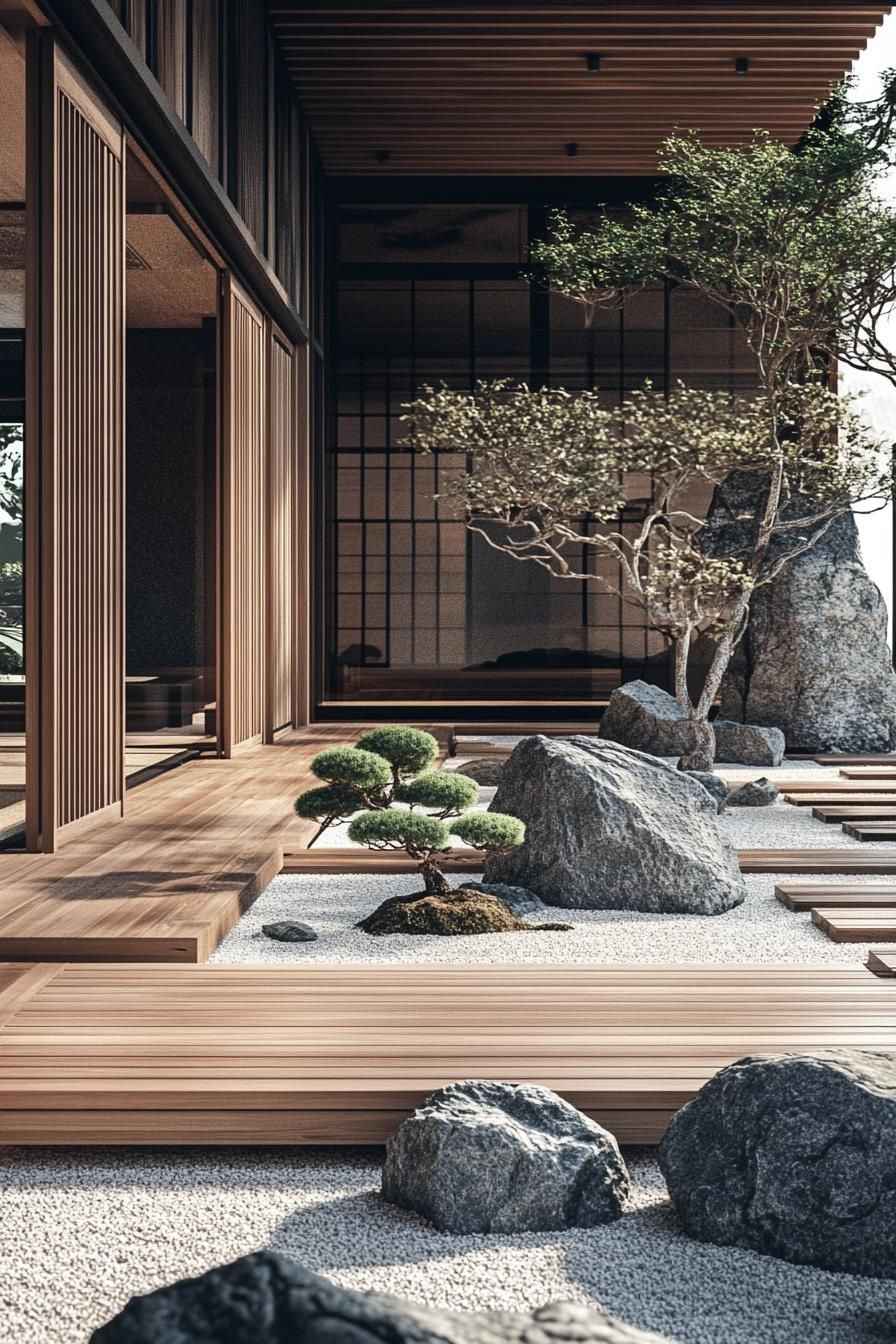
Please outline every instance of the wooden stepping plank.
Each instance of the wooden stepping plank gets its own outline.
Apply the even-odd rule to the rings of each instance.
[[[851,821],[896,821],[896,801],[892,804],[886,802],[879,805],[872,804],[862,805],[841,805],[813,807],[812,816],[826,823],[841,823]]]
[[[896,821],[881,821],[866,821],[844,822],[842,828],[845,834],[856,840],[863,841],[873,841],[896,840]]]
[[[892,907],[896,912],[896,884],[885,883],[873,884],[842,884],[780,883],[775,886],[775,897],[790,910],[803,911],[815,908],[832,907],[850,908],[855,907]]]
[[[896,807],[896,790],[873,792],[863,788],[851,793],[823,791],[818,793],[794,793],[784,790],[781,795],[784,801],[797,806],[850,806],[882,804]]]
[[[896,947],[869,949],[866,965],[874,974],[883,977],[896,977]]]
[[[845,766],[840,769],[839,773],[841,777],[853,780],[878,779],[879,780],[896,779],[896,765],[863,765]]]
[[[851,849],[814,849],[792,850],[779,849],[739,850],[738,855],[742,871],[750,873],[789,872],[818,873],[877,873],[896,876],[896,846],[891,849],[869,850],[863,848]]]
[[[891,764],[896,768],[896,753],[823,753],[811,755],[790,754],[784,759],[800,759],[811,760],[820,765],[847,766],[869,765],[876,766]]]
[[[888,911],[871,909],[863,910],[845,907],[812,908],[811,914],[812,920],[833,942],[864,942],[870,939],[896,939],[896,907]]]
[[[835,776],[832,771],[830,778],[813,775],[805,779],[775,779],[780,792],[791,794],[850,793],[870,793],[876,796],[881,793],[896,792],[896,771],[880,777],[863,777],[859,779],[851,779]]]

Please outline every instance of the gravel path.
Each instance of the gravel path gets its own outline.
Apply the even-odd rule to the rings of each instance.
[[[887,1337],[883,1316],[896,1310],[896,1283],[820,1271],[749,1253],[701,1245],[679,1233],[650,1149],[627,1151],[635,1187],[631,1210],[618,1222],[604,1229],[514,1236],[455,1236],[436,1232],[420,1220],[384,1204],[379,1197],[379,1153],[375,1150],[18,1150],[4,1154],[0,1204],[0,1338],[14,1344],[80,1344],[133,1295],[270,1244],[350,1288],[381,1290],[437,1306],[461,1309],[516,1308],[564,1298],[593,1302],[644,1328],[654,1329],[683,1344],[878,1344]]]

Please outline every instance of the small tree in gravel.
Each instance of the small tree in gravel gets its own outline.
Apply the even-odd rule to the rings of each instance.
[[[468,812],[478,798],[478,785],[468,777],[430,768],[439,748],[432,735],[413,728],[383,727],[363,735],[356,747],[331,748],[320,753],[311,761],[311,770],[324,784],[301,794],[294,805],[298,816],[320,823],[315,840],[331,825],[352,818],[348,833],[350,840],[374,850],[403,850],[418,864],[427,894],[451,895],[452,889],[440,867],[440,857],[451,854],[449,838],[452,833],[487,856],[503,854],[524,840],[524,825],[519,819],[502,814]]]

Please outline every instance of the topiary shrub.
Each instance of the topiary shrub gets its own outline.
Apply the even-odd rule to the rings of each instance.
[[[351,841],[376,849],[402,849],[417,862],[428,894],[451,895],[452,890],[435,856],[450,853],[449,836],[451,831],[487,855],[498,854],[522,841],[525,827],[518,819],[494,813],[482,814],[467,812],[478,796],[478,786],[466,776],[429,769],[439,749],[435,738],[419,729],[391,726],[365,732],[356,746],[331,748],[315,755],[310,768],[325,784],[302,793],[294,802],[297,815],[320,822],[316,840],[331,824],[354,817],[347,832]]]

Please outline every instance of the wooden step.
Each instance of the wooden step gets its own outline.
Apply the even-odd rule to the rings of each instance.
[[[896,884],[887,883],[871,884],[844,884],[780,883],[775,886],[775,896],[786,908],[796,911],[803,911],[815,908],[832,907],[850,908],[855,907],[892,907],[896,912]]]
[[[827,790],[816,793],[791,793],[787,791],[781,792],[783,801],[798,806],[853,806],[881,804],[896,807],[896,789],[883,792],[871,792],[863,788],[852,792],[831,792]]]
[[[774,781],[778,786],[780,792],[796,795],[803,794],[833,793],[838,795],[846,793],[869,793],[875,796],[886,792],[896,793],[896,771],[885,776],[856,779],[838,777],[831,771],[831,778],[819,777],[816,773],[801,779],[778,779]]]
[[[891,780],[896,779],[896,765],[875,764],[873,765],[852,765],[841,767],[839,773],[841,777],[852,780]]]
[[[804,759],[811,760],[820,765],[846,766],[869,765],[874,766],[891,764],[896,766],[896,753],[822,753],[805,755],[795,754],[790,754],[784,759]]]
[[[833,942],[866,942],[872,939],[896,939],[896,907],[890,910],[860,909],[842,906],[838,907],[812,908],[811,919]]]
[[[890,849],[870,850],[862,848],[850,849],[813,849],[791,850],[780,849],[738,850],[741,871],[749,873],[788,872],[821,873],[876,873],[896,876],[896,846]]]
[[[842,829],[851,838],[862,842],[875,841],[896,840],[896,821],[877,820],[879,821],[864,821],[844,822]]]
[[[842,805],[813,807],[812,816],[826,823],[841,823],[851,821],[896,821],[896,802],[892,804],[886,802],[879,805],[872,804],[862,805]]]
[[[896,947],[869,949],[866,965],[875,975],[883,977],[896,977]]]

